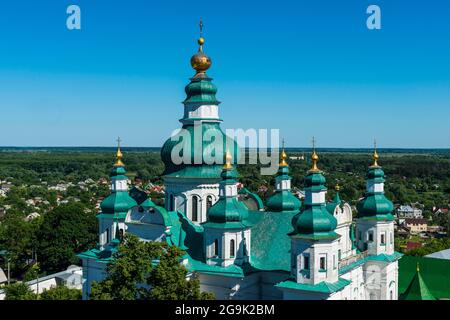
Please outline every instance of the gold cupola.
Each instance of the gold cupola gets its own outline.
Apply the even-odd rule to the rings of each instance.
[[[120,144],[121,140],[120,137],[118,137],[117,142],[118,142],[118,146],[116,154],[116,161],[114,165],[116,167],[125,166],[123,162],[122,161],[123,155],[121,151]]]
[[[379,167],[378,160],[379,160],[379,156],[377,150],[377,144],[375,140],[374,142],[374,150],[372,158],[373,158],[373,164],[370,166],[373,168]]]
[[[192,68],[196,70],[196,74],[195,74],[194,78],[201,77],[206,77],[206,72],[210,67],[212,63],[210,57],[206,55],[203,51],[203,45],[205,42],[204,38],[202,37],[203,27],[203,23],[201,19],[199,24],[200,30],[200,36],[198,40],[199,48],[197,53],[191,57],[191,60],[190,60]]]
[[[286,163],[287,156],[285,152],[284,141],[283,139],[282,146],[282,151],[280,155],[280,161],[279,166],[282,167],[287,167],[288,165],[287,161]]]
[[[316,141],[314,137],[313,137],[312,141],[313,147],[313,152],[311,156],[312,164],[312,166],[310,170],[308,171],[313,172],[320,172],[320,170],[317,165],[319,158],[318,154],[316,153],[315,144]]]
[[[226,153],[225,159],[225,163],[223,167],[223,169],[228,170],[229,170],[233,169],[232,162],[232,156],[230,152],[228,150]]]

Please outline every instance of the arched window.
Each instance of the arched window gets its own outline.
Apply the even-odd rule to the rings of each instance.
[[[212,196],[210,195],[208,195],[206,199],[206,209],[208,212],[209,208],[213,207],[212,206]]]
[[[214,242],[214,256],[217,257],[219,256],[219,243],[217,239]]]
[[[124,231],[125,230],[121,229],[119,231],[119,238],[122,242],[124,235]]]
[[[106,238],[105,243],[109,243],[110,239],[110,232],[109,228],[106,228]]]
[[[232,239],[230,241],[230,258],[234,258],[235,254],[235,241],[236,240]]]
[[[198,198],[197,196],[193,196],[192,198],[191,213],[192,221],[197,222],[198,220]]]
[[[390,290],[390,300],[393,300],[393,292],[394,291]]]

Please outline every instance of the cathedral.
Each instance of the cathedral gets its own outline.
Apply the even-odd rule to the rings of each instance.
[[[130,186],[120,146],[117,151],[117,159],[111,172],[111,194],[103,200],[99,214],[99,239],[97,247],[79,254],[83,268],[83,299],[89,299],[92,281],[102,281],[106,276],[106,266],[113,258],[123,234],[132,233],[144,241],[164,241],[186,251],[182,262],[189,271],[189,276],[198,275],[202,291],[214,293],[217,299],[348,300],[398,300],[398,260],[402,255],[394,250],[394,229],[393,204],[384,195],[385,176],[375,148],[372,161],[367,171],[365,196],[357,203],[357,219],[353,220],[352,207],[340,197],[338,185],[334,199],[327,201],[326,178],[320,169],[319,156],[314,147],[311,154],[312,166],[305,174],[304,187],[305,197],[301,200],[292,193],[286,153],[282,150],[273,194],[264,204],[257,194],[239,186],[237,167],[240,146],[224,134],[220,126],[219,102],[216,98],[217,88],[206,73],[212,61],[203,51],[204,39],[200,36],[198,52],[190,59],[196,73],[187,86],[181,130],[165,142],[160,153],[165,166],[163,177],[165,189],[165,207],[157,206],[142,190]],[[195,136],[195,132],[212,134],[223,138],[197,143],[196,139],[186,139],[186,133]],[[206,152],[218,146],[223,150],[214,156],[223,159],[220,163],[212,163]],[[172,156],[180,144],[184,151],[182,163],[173,160]]]

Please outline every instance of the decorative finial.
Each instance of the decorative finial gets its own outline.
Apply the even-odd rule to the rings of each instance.
[[[287,157],[286,153],[285,152],[285,141],[283,138],[282,143],[282,151],[280,157],[280,161],[279,166],[282,167],[287,167],[288,165],[286,161]]]
[[[121,140],[120,137],[118,137],[117,142],[118,142],[118,146],[116,156],[116,161],[114,165],[116,167],[120,166],[124,166],[124,162],[123,164],[122,159],[123,155],[121,151],[120,144]]]
[[[378,162],[379,156],[377,152],[377,143],[375,139],[374,142],[374,148],[373,159],[373,163],[371,167],[379,167]]]
[[[313,148],[313,152],[311,157],[312,161],[312,169],[311,167],[310,172],[318,172],[320,171],[318,167],[317,168],[317,163],[319,159],[318,155],[317,155],[315,147],[316,141],[315,137],[313,137],[312,142]]]
[[[340,185],[338,184],[336,184],[335,189],[336,192],[339,192],[341,189]]]
[[[223,169],[227,170],[231,170],[233,167],[231,163],[232,159],[232,157],[231,153],[227,150],[225,158],[225,165],[224,163]]]
[[[419,262],[417,262],[416,271],[419,272],[420,271],[420,267]]]
[[[198,40],[199,48],[197,54],[193,55],[191,59],[191,66],[196,70],[196,74],[194,78],[205,76],[206,74],[205,75],[206,70],[208,70],[212,63],[211,59],[205,54],[203,52],[203,45],[205,41],[202,35],[203,35],[203,22],[201,18],[200,20],[199,26],[200,32],[200,36]]]

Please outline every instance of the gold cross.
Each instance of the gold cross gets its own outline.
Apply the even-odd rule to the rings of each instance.
[[[313,135],[312,142],[312,146],[314,151],[315,151],[315,147],[316,141],[315,137]]]
[[[120,144],[122,140],[121,139],[119,136],[116,141],[117,141],[118,145],[119,149],[120,148]]]

